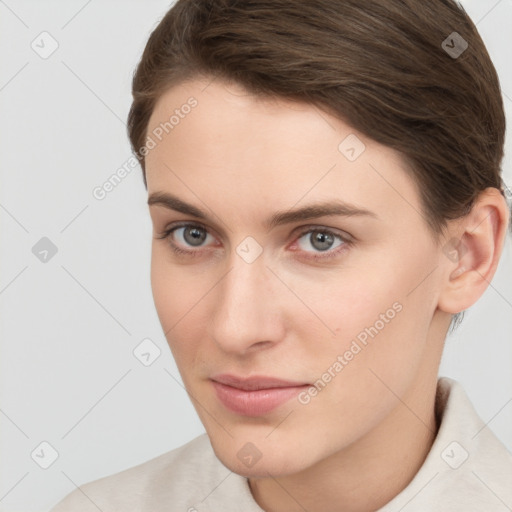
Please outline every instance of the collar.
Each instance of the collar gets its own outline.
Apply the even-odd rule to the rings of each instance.
[[[512,455],[479,417],[462,386],[455,380],[445,377],[438,378],[435,408],[440,425],[437,435],[429,453],[420,469],[406,488],[380,510],[380,512],[419,511],[453,512],[454,510],[496,512],[512,509]]]

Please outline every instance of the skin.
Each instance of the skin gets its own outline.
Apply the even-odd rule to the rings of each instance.
[[[423,463],[437,432],[434,404],[438,369],[445,336],[453,314],[471,306],[485,290],[495,271],[504,241],[508,212],[505,201],[495,188],[484,191],[468,216],[449,223],[445,232],[436,239],[423,216],[418,188],[397,152],[374,142],[341,121],[310,105],[280,99],[256,98],[237,85],[197,78],[168,90],[159,100],[148,123],[148,135],[193,95],[199,103],[146,156],[148,195],[167,192],[207,212],[206,220],[153,203],[149,208],[153,226],[151,281],[157,312],[187,391],[208,434],[217,457],[233,472],[247,476],[255,500],[266,511],[371,511],[383,506],[406,487]],[[397,302],[402,308],[306,405],[294,398],[261,417],[246,417],[227,410],[217,397],[209,378],[216,374],[266,375],[313,385],[351,345],[356,336],[374,323]],[[263,222],[275,213],[334,198],[371,211],[375,215],[327,216],[266,229]],[[356,134],[367,148],[355,161],[349,161],[337,148],[349,134]],[[186,221],[208,236],[198,245],[180,229],[162,239],[163,232],[179,221]],[[250,264],[237,253],[237,247],[249,236],[256,240],[263,252]],[[308,227],[345,236],[345,242],[335,237],[324,252],[307,231]],[[248,441],[258,449],[262,457],[249,468],[236,454]],[[444,246],[452,238],[462,239],[460,258],[447,258]],[[174,254],[171,242],[196,256]],[[337,253],[334,257],[314,261],[307,256]]]

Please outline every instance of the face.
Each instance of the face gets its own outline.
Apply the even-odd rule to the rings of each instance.
[[[440,251],[422,216],[419,193],[399,154],[372,141],[343,122],[308,104],[257,98],[235,85],[198,79],[170,89],[156,104],[146,133],[154,140],[146,158],[148,193],[153,228],[151,281],[157,312],[184,383],[218,457],[230,469],[245,476],[283,475],[301,471],[341,450],[347,450],[382,423],[396,406],[396,395],[405,396],[429,360],[426,355],[440,287]],[[161,127],[174,114],[173,126]]]

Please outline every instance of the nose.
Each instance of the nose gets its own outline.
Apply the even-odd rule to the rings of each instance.
[[[213,298],[212,319],[210,323],[212,339],[223,351],[243,355],[249,352],[271,347],[281,341],[284,331],[281,315],[282,311],[279,304],[279,281],[272,271],[267,268],[266,263],[262,255],[250,264],[235,253],[231,261],[230,269],[218,285]]]

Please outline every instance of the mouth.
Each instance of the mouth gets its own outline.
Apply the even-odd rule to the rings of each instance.
[[[217,396],[221,403],[230,411],[240,415],[255,417],[265,415],[291,399],[305,389],[312,385],[308,383],[288,381],[272,377],[258,376],[246,378],[224,374],[212,377],[211,381]]]

